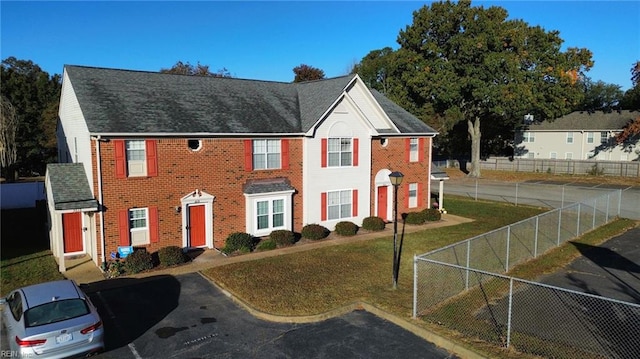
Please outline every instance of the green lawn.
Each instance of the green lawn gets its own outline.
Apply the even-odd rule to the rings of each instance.
[[[65,278],[59,271],[56,263],[49,249],[49,243],[46,228],[42,227],[46,220],[41,209],[20,209],[18,210],[1,210],[1,230],[0,275],[1,279],[0,296],[6,295],[13,289],[28,285]]]
[[[205,270],[204,274],[258,310],[278,315],[309,315],[322,313],[353,302],[362,300],[404,317],[410,317],[412,301],[413,255],[427,252],[538,214],[546,210],[539,208],[470,200],[452,197],[448,198],[447,210],[453,214],[474,219],[476,221],[455,226],[430,229],[405,235],[398,286],[397,290],[392,290],[392,264],[393,250],[391,236],[372,240],[322,248],[314,250],[248,262],[232,264]]]

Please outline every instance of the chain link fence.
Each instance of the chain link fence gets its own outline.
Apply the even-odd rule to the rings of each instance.
[[[458,332],[464,335],[505,348],[514,348],[520,352],[547,357],[572,358],[621,358],[640,357],[640,305],[629,303],[510,277],[503,275],[517,265],[540,255],[546,251],[608,222],[618,215],[622,191],[614,191],[589,200],[574,203],[414,258],[414,316]]]

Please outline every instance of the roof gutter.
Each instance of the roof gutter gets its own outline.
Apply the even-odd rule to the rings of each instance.
[[[100,230],[101,252],[102,269],[105,270],[107,269],[106,256],[105,252],[106,248],[105,230],[103,210],[104,208],[103,201],[104,201],[102,185],[102,176],[100,142],[105,140],[99,135],[97,136],[91,136],[90,138],[96,142],[97,171],[98,193],[99,200],[98,207],[99,207],[98,214],[100,218]]]
[[[212,133],[208,132],[186,133],[149,132],[122,133],[96,132],[91,134],[92,137],[102,138],[103,137],[119,138],[124,137],[134,137],[138,138],[143,137],[155,137],[178,138],[187,138],[204,137],[217,138],[221,137],[236,138],[259,137],[302,137],[306,134],[302,132],[298,133]]]

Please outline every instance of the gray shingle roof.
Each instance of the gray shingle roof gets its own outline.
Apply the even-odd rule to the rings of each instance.
[[[450,178],[449,177],[444,169],[440,167],[432,165],[430,174],[432,180],[447,180]]]
[[[57,163],[47,165],[47,173],[51,187],[51,192],[53,196],[54,208],[58,210],[91,209],[98,209],[98,204],[91,192],[86,174],[82,163]]]
[[[72,66],[65,67],[90,132],[95,134],[152,133],[181,134],[198,133],[221,134],[299,134],[307,132],[342,93],[354,76],[348,76],[302,83],[289,83],[239,79],[190,76],[125,70]],[[375,97],[402,133],[436,133],[433,129],[380,94],[374,93]]]
[[[597,111],[593,113],[589,113],[585,111],[576,111],[559,118],[553,121],[546,121],[530,125],[528,130],[537,131],[556,131],[576,130],[597,131],[620,130],[629,122],[640,116],[640,111],[634,111],[624,110],[619,112],[615,111],[608,113],[601,111]]]
[[[265,179],[248,181],[243,187],[243,192],[246,194],[251,194],[268,193],[290,191],[295,191],[295,188],[291,186],[288,180],[284,178],[276,178],[272,179]]]

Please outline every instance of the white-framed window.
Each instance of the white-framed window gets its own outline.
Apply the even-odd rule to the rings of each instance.
[[[278,198],[276,199],[261,199],[255,201],[255,222],[257,231],[271,231],[277,229],[285,229],[285,198]]]
[[[600,133],[600,142],[601,144],[605,144],[608,143],[609,139],[609,135],[607,131],[603,131],[601,132]]]
[[[352,211],[352,190],[341,190],[339,191],[335,191],[327,192],[327,218],[330,220],[340,219],[345,218],[349,218],[353,216]]]
[[[549,158],[552,159],[557,159],[557,152],[550,152]]]
[[[533,132],[524,132],[523,135],[523,142],[527,143],[531,143],[535,141],[535,136]]]
[[[129,226],[131,242],[132,246],[149,244],[149,227],[148,208],[133,208],[129,210]]]
[[[409,200],[408,205],[409,203],[409,208],[414,208],[418,206],[418,183],[410,183],[408,192],[409,194]]]
[[[535,153],[533,152],[528,152],[526,157],[530,159],[536,158],[535,157]]]
[[[339,167],[352,166],[353,153],[352,138],[329,138],[328,140],[327,153],[328,163],[327,163],[329,167]]]
[[[628,161],[628,155],[626,154],[621,154],[620,156],[620,160],[623,161]]]
[[[592,132],[588,132],[587,135],[587,143],[589,144],[593,144],[594,142],[594,133]]]
[[[147,176],[146,150],[145,141],[143,140],[128,140],[124,142],[126,146],[126,152],[127,170],[129,176]]]
[[[574,137],[573,132],[567,132],[566,141],[567,144],[572,144],[574,139]]]
[[[278,139],[259,139],[257,140],[253,140],[253,169],[259,170],[260,169],[281,169],[281,141]]]
[[[569,159],[567,160],[573,159],[573,153],[571,152],[566,152],[565,155],[565,159]]]
[[[419,142],[418,138],[410,138],[410,143],[409,147],[410,153],[410,162],[418,162],[419,160]]]

